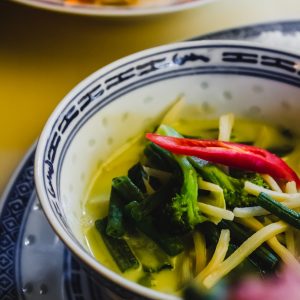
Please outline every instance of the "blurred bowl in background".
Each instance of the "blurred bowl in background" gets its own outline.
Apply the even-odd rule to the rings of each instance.
[[[114,5],[112,4],[100,4],[102,1],[76,0],[13,0],[13,1],[30,6],[47,10],[73,14],[107,17],[127,17],[142,16],[166,14],[172,13],[195,8],[217,0],[141,0],[133,1],[133,3],[127,5],[118,3]]]

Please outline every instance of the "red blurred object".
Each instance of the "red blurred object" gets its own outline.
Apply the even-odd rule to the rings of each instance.
[[[221,164],[228,166],[247,170],[264,174],[268,174],[277,179],[283,179],[287,181],[295,181],[298,187],[300,187],[300,181],[296,173],[279,157],[263,149],[253,146],[229,142],[225,142],[217,140],[203,140],[163,136],[151,133],[147,133],[146,138],[165,149],[177,154],[192,156],[195,156],[208,161]]]
[[[281,272],[275,276],[262,280],[263,279],[253,278],[246,279],[239,284],[231,290],[229,298],[231,300],[285,300],[283,299],[292,300],[300,300],[300,274],[299,270],[292,266],[285,266]]]

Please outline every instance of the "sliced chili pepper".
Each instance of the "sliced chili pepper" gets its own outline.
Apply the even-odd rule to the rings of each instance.
[[[263,149],[253,146],[229,142],[214,140],[203,140],[163,136],[151,133],[147,133],[146,138],[163,148],[173,153],[191,156],[195,156],[208,161],[221,164],[228,166],[247,170],[264,174],[268,174],[277,179],[283,179],[287,181],[295,181],[298,187],[300,187],[300,180],[295,172],[279,157]]]

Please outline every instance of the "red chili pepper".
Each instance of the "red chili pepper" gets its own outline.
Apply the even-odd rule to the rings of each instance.
[[[191,156],[195,156],[208,161],[221,164],[228,166],[247,170],[264,174],[268,174],[277,179],[283,179],[287,181],[295,181],[298,187],[300,187],[300,180],[295,172],[279,157],[263,149],[253,146],[252,146],[230,142],[226,142],[215,140],[202,140],[162,136],[157,134],[147,133],[146,138],[163,148],[173,153]]]

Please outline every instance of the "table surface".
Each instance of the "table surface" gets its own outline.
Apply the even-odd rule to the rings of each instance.
[[[51,112],[68,91],[89,74],[101,67],[115,60],[131,53],[151,47],[182,40],[228,28],[257,23],[281,20],[300,19],[300,0],[221,0],[187,11],[166,15],[147,17],[123,18],[105,18],[70,15],[35,9],[7,1],[1,0],[0,5],[0,126],[0,195],[13,171],[30,146],[36,141],[45,123]]]

